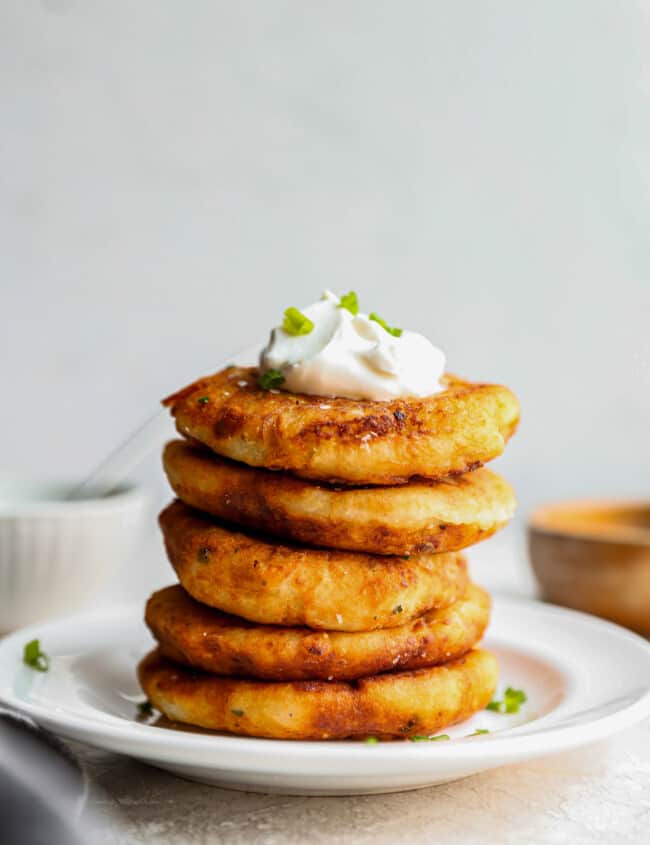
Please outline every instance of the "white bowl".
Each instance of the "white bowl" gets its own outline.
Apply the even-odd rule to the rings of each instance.
[[[141,488],[123,487],[105,497],[69,501],[64,499],[72,485],[9,480],[0,480],[0,633],[74,609],[99,590],[134,549],[142,524],[148,498]]]

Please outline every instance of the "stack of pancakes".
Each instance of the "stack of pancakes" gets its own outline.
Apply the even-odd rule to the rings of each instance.
[[[429,736],[485,707],[494,693],[498,671],[495,657],[477,646],[489,621],[490,597],[468,579],[466,560],[460,550],[494,533],[507,522],[516,507],[512,490],[502,478],[480,465],[500,454],[518,422],[519,406],[511,391],[498,385],[472,384],[446,375],[443,391],[430,397],[379,402],[299,395],[259,388],[257,369],[232,367],[200,380],[166,400],[185,439],[169,442],[164,451],[164,468],[177,498],[159,517],[168,555],[181,583],[154,593],[146,607],[146,620],[159,646],[139,664],[140,683],[152,704],[171,720],[242,735],[299,739]]]

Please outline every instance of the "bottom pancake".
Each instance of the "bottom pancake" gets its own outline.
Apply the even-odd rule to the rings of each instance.
[[[140,683],[150,702],[169,719],[207,729],[265,738],[307,740],[341,739],[354,736],[401,737],[435,734],[450,725],[463,721],[488,705],[497,685],[498,665],[495,657],[487,651],[475,649],[458,659],[437,667],[404,672],[382,674],[351,682],[302,681],[294,682],[267,682],[221,677],[186,668],[167,660],[156,649],[145,657],[137,668]]]
[[[472,583],[463,597],[447,608],[430,611],[401,626],[366,632],[336,632],[316,631],[301,627],[288,628],[258,625],[203,605],[193,599],[177,584],[154,593],[147,603],[145,618],[165,657],[177,662],[220,675],[231,675],[268,680],[349,680],[377,674],[384,671],[422,668],[449,661],[467,652],[480,640],[489,621],[490,601],[488,593]]]

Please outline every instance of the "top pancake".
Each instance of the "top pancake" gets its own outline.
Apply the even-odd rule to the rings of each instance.
[[[358,485],[385,485],[405,483],[414,476],[436,479],[469,471],[500,455],[519,422],[519,405],[513,393],[504,386],[467,382],[450,375],[444,376],[445,391],[426,398],[404,397],[388,401],[353,400],[345,398],[328,398],[261,389],[257,384],[258,368],[230,367],[195,382],[162,402],[170,408],[180,434],[209,446],[216,453],[256,467],[288,471],[300,477],[334,483]]]

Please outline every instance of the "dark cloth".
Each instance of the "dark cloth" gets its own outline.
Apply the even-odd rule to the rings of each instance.
[[[0,709],[0,840],[3,845],[88,845],[89,841],[78,828],[77,821],[85,795],[84,775],[74,757],[64,744],[50,734],[37,727],[32,721],[12,712]]]

